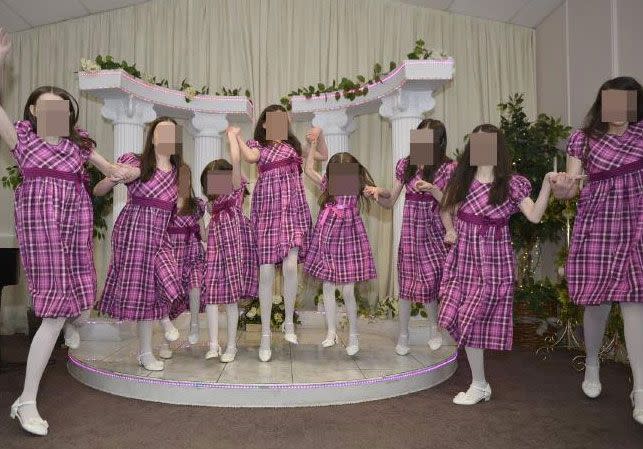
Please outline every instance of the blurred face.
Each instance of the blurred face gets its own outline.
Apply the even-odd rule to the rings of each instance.
[[[36,101],[35,105],[30,105],[30,112],[35,117],[38,124],[37,129],[38,135],[42,138],[68,137],[69,133],[69,129],[70,107],[69,100],[65,100],[56,94],[46,92],[40,95]]]
[[[154,131],[153,140],[157,153],[168,156],[176,154],[177,137],[177,128],[175,124],[170,121],[159,122]]]

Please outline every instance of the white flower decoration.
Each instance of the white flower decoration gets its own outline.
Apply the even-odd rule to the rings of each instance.
[[[277,313],[274,315],[274,319],[277,324],[279,324],[283,322],[283,315],[281,313]]]
[[[273,298],[272,304],[276,305],[281,304],[283,300],[281,296],[277,295],[274,295]]]
[[[246,314],[247,317],[249,318],[253,318],[256,316],[257,312],[257,311],[256,307],[252,307]]]
[[[82,57],[80,63],[82,71],[89,72],[100,71],[101,69],[100,67],[95,61],[83,58]]]

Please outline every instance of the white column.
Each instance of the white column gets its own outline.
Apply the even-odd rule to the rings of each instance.
[[[220,114],[196,112],[193,117],[189,122],[189,129],[194,138],[194,158],[192,166],[192,171],[193,187],[197,196],[201,196],[200,176],[207,164],[216,159],[224,158],[223,146],[221,133],[228,127],[228,122],[224,114]]]
[[[329,151],[329,158],[335,154],[341,152],[350,152],[349,139],[350,134],[356,130],[357,125],[354,117],[349,114],[344,110],[324,111],[315,112],[312,122],[313,126],[321,128]],[[325,162],[322,169],[325,170]]]
[[[144,130],[145,124],[155,120],[157,116],[152,103],[139,100],[130,95],[126,97],[112,98],[106,98],[101,112],[104,117],[112,121],[114,128],[114,161],[127,152],[133,152],[138,153],[142,152],[144,143]],[[115,221],[126,202],[126,187],[118,186],[114,189],[113,210],[113,220]]]
[[[393,167],[399,159],[407,156],[410,151],[410,130],[415,129],[421,120],[423,113],[431,110],[435,105],[435,101],[432,96],[433,91],[421,90],[413,90],[403,87],[394,93],[383,98],[379,111],[380,115],[391,122],[392,130],[392,137]],[[397,278],[397,255],[400,238],[403,209],[403,198],[400,198],[395,205],[393,212],[393,244],[391,262],[391,267],[393,279],[393,295],[398,298],[399,289]]]

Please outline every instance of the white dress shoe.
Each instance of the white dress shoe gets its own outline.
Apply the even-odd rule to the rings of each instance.
[[[178,330],[175,328],[173,328],[166,331],[165,330],[164,336],[166,341],[169,342],[173,342],[179,339],[180,335]]]
[[[225,352],[221,355],[220,360],[223,363],[229,363],[234,361],[237,353],[237,348],[235,347],[228,347]]]
[[[291,323],[287,324],[285,322],[282,326],[282,331],[283,331],[285,335],[284,336],[285,340],[293,344],[298,344],[298,339],[294,329],[294,324]]]
[[[149,371],[162,371],[164,368],[164,364],[162,361],[156,360],[151,352],[147,352],[139,355],[138,358],[139,365]]]
[[[14,419],[18,418],[19,423],[24,430],[32,434],[40,436],[46,436],[48,432],[48,422],[40,418],[35,418],[23,419],[19,411],[19,408],[24,405],[35,405],[36,401],[29,401],[21,402],[18,398],[11,407],[10,413],[10,417]]]
[[[399,334],[398,340],[397,344],[395,348],[395,351],[398,355],[403,356],[407,355],[410,351],[410,349],[408,345],[408,335],[403,334]]]
[[[435,351],[439,349],[442,345],[443,343],[443,339],[442,335],[440,331],[437,327],[431,329],[431,338],[429,339],[428,344],[431,350]]]
[[[73,349],[77,349],[80,345],[80,337],[79,332],[75,326],[71,324],[64,326],[64,336],[65,344],[68,348]]]
[[[459,405],[473,405],[483,400],[486,402],[490,400],[491,396],[491,388],[487,382],[484,388],[472,384],[466,392],[461,392],[456,395],[453,400],[453,403]]]
[[[191,324],[190,327],[189,335],[188,336],[188,340],[191,345],[195,345],[198,343],[199,339],[199,327],[198,323],[194,324]]]
[[[331,347],[335,345],[337,342],[337,337],[336,332],[330,331],[328,331],[327,335],[325,340],[322,341],[321,346],[325,348]]]
[[[270,361],[272,355],[271,348],[271,334],[265,334],[261,336],[261,341],[259,351],[259,358],[262,362],[266,362]]]
[[[205,357],[206,360],[217,358],[221,355],[221,349],[219,345],[215,343],[216,344],[210,344],[209,349],[206,354]]]
[[[173,355],[173,351],[168,347],[164,347],[159,350],[159,357],[163,358],[164,359],[171,359]]]
[[[585,367],[586,371],[585,378],[589,377],[593,380],[584,380],[581,386],[583,391],[586,396],[593,399],[597,397],[601,394],[602,388],[601,382],[593,379],[599,379],[599,365],[586,365]]]
[[[353,356],[357,354],[359,351],[359,346],[358,335],[354,334],[350,335],[349,336],[348,344],[346,347],[346,351],[349,356]]]
[[[638,390],[633,390],[630,396],[634,408],[633,413],[633,417],[636,422],[643,425],[643,388]]]

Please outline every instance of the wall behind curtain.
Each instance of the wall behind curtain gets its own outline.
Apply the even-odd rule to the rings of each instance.
[[[155,0],[147,3],[13,34],[13,50],[5,67],[2,100],[11,117],[18,119],[28,94],[38,85],[52,84],[64,87],[80,99],[80,126],[87,128],[99,144],[98,150],[109,159],[113,156],[112,125],[100,116],[101,103],[78,92],[76,73],[80,58],[106,54],[135,63],[143,71],[169,80],[175,87],[186,77],[194,86],[210,85],[214,92],[219,86],[250,88],[257,113],[293,88],[357,74],[369,75],[374,63],[381,62],[386,69],[390,60],[400,62],[412,48],[417,38],[424,38],[428,48],[442,49],[457,60],[455,79],[436,96],[437,104],[430,116],[444,121],[448,131],[450,152],[461,146],[464,135],[481,122],[499,123],[496,105],[513,92],[526,93],[526,112],[531,119],[535,113],[535,42],[533,29],[452,14],[390,1],[357,0]],[[391,156],[390,124],[375,114],[361,117],[350,141],[352,152],[370,171],[377,183],[391,187],[395,163]],[[374,205],[364,218],[377,261],[379,278],[368,287],[370,300],[389,294],[391,287],[389,263],[393,249],[391,213]],[[5,333],[24,328],[25,289],[21,287],[6,290],[3,309]],[[0,214],[0,235],[13,235],[12,195],[5,190],[0,193],[0,203],[8,213]],[[97,243],[96,262],[101,288],[109,258],[109,244]],[[13,163],[5,145],[0,152],[0,167]],[[316,192],[306,184],[313,214],[317,215]],[[302,139],[305,125],[298,124],[294,129]],[[251,180],[256,177],[254,168],[245,168]],[[251,126],[243,126],[244,137],[251,135]],[[191,150],[188,146],[185,157],[190,162]],[[310,303],[312,296],[306,293],[304,301]]]

